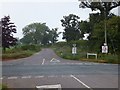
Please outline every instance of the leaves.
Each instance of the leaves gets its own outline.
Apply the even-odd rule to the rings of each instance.
[[[47,27],[45,23],[33,23],[31,24],[30,24],[23,28],[23,32],[24,36],[21,40],[22,43],[29,44],[41,44],[45,45],[51,43],[55,43],[57,40],[57,36],[58,38],[59,32],[57,35],[57,28],[50,30],[48,26]]]
[[[81,36],[80,35],[80,31],[79,22],[80,24],[79,19],[81,19],[77,16],[73,14],[68,15],[70,16],[63,16],[63,19],[61,20],[62,24],[63,28],[64,26],[63,39],[66,39],[67,41],[78,40],[79,40]]]
[[[119,0],[117,1],[118,0],[114,1],[105,2],[104,0],[102,1],[100,0],[96,2],[91,2],[91,0],[83,0],[85,1],[81,1],[79,7],[82,8],[89,8],[93,11],[100,10],[102,16],[103,15],[104,15],[106,11],[106,15],[107,17],[110,13],[110,12],[112,9],[117,7],[120,6],[120,1]]]
[[[5,17],[1,19],[1,23],[2,33],[2,46],[4,49],[5,52],[5,48],[9,48],[10,46],[14,46],[16,44],[17,40],[17,39],[13,37],[13,33],[16,33],[16,28],[14,27],[16,27],[13,22],[12,24],[10,21],[10,16],[3,16]]]

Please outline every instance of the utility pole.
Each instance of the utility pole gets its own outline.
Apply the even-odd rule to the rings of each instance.
[[[105,43],[107,46],[107,36],[106,25],[106,8],[104,8],[105,20]]]
[[[104,13],[105,17],[104,21],[105,25],[104,29],[105,27],[104,36],[105,34],[105,39],[104,46],[102,46],[102,53],[108,53],[108,49],[107,42],[107,36],[106,23],[106,8],[104,8]]]

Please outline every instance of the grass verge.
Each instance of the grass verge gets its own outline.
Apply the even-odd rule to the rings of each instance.
[[[8,90],[8,87],[6,85],[0,84],[0,90]]]
[[[28,57],[41,50],[41,47],[37,45],[21,45],[23,46],[12,47],[8,49],[7,48],[5,53],[2,53],[2,59],[3,61],[8,60],[16,59]]]
[[[83,48],[79,47],[77,47],[77,54],[76,55],[72,55],[71,51],[72,53],[72,48],[69,44],[65,43],[61,44],[62,43],[58,44],[60,43],[56,44],[51,47],[56,53],[56,54],[62,58],[72,60],[88,61],[91,62],[106,63],[120,64],[120,61],[118,61],[118,55],[109,54],[105,54],[99,53],[98,55],[98,59],[94,59],[96,58],[93,56],[89,56],[89,59],[87,59],[87,55],[85,54],[87,54],[87,50],[83,50]]]

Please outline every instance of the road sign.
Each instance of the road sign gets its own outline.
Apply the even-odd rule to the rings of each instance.
[[[108,53],[108,47],[109,46],[106,45],[102,46],[102,53]]]
[[[77,54],[77,49],[78,48],[74,47],[72,49],[72,54]]]

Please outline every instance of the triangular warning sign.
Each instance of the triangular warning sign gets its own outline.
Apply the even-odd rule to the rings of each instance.
[[[52,62],[60,62],[60,60],[53,58],[49,61]]]

